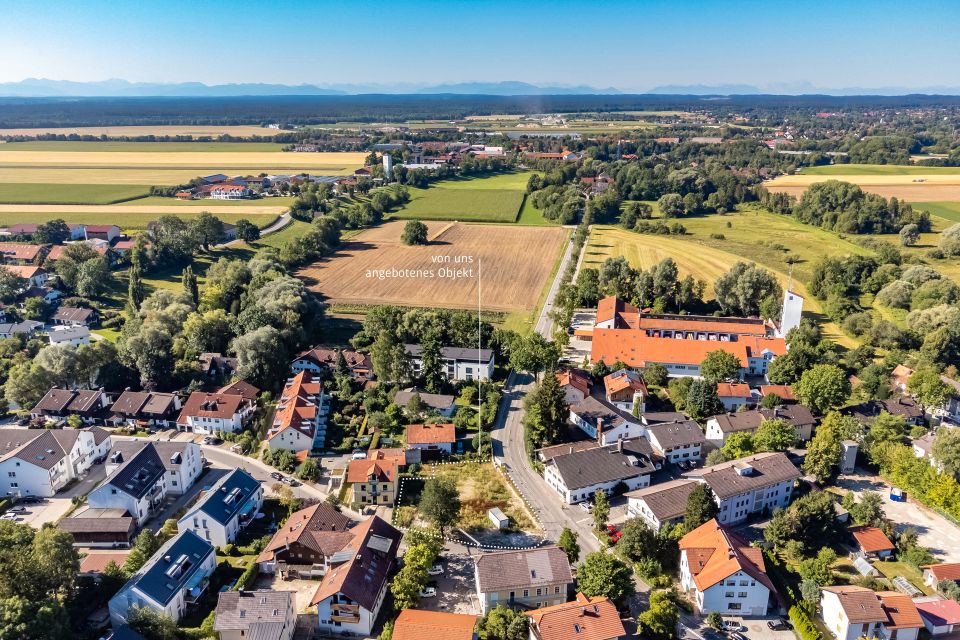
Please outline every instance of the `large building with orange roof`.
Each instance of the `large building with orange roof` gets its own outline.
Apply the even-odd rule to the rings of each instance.
[[[767,575],[761,549],[752,547],[744,540],[712,519],[684,536],[679,540],[681,585],[695,601],[701,613],[715,612],[728,615],[751,616],[766,615],[770,603],[770,596],[776,594],[776,589]]]
[[[283,449],[295,452],[307,451],[324,446],[326,426],[326,404],[321,384],[313,379],[307,371],[302,371],[286,383],[276,407],[273,423],[267,433],[267,443],[271,450]]]
[[[396,640],[472,640],[476,637],[474,632],[478,619],[476,615],[461,614],[446,612],[411,609],[404,609],[395,621],[391,639]]]

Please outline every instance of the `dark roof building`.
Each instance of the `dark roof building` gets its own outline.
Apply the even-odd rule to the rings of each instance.
[[[561,583],[570,585],[573,581],[570,565],[566,554],[556,546],[547,546],[528,550],[482,553],[475,558],[475,571],[478,590],[482,593],[488,593],[533,588]]]

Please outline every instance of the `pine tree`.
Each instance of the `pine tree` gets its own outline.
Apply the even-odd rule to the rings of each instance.
[[[142,268],[138,249],[135,247],[131,253],[131,263],[128,272],[129,279],[128,290],[128,310],[131,315],[136,314],[139,310],[145,296],[144,286],[142,280]]]
[[[181,282],[184,289],[188,294],[195,305],[199,303],[199,294],[197,278],[191,266],[187,265],[182,272]]]
[[[423,379],[424,387],[428,393],[439,393],[442,389],[444,379],[443,372],[443,363],[439,338],[435,330],[428,330],[421,341],[421,375]]]

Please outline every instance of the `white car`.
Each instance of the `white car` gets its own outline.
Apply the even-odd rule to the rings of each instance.
[[[15,513],[5,513],[2,515],[0,515],[0,520],[19,521],[19,514]]]
[[[438,563],[434,565],[428,570],[428,574],[432,576],[441,575],[445,572],[441,564]]]
[[[364,451],[354,451],[352,455],[352,459],[355,460],[362,460],[366,459],[367,455],[368,454]]]
[[[427,587],[420,591],[418,595],[422,598],[427,598],[434,597],[438,594],[434,587]]]
[[[741,623],[737,621],[724,619],[720,627],[725,631],[730,632],[738,632],[745,629]]]
[[[593,504],[585,501],[586,502],[582,502],[578,503],[580,507],[581,508],[586,511],[586,512],[591,513],[593,509]]]

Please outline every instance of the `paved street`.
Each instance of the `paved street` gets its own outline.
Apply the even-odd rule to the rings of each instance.
[[[542,309],[538,317],[535,330],[546,338],[551,338],[553,330],[553,321],[550,315],[554,308],[553,302],[559,290],[563,274],[572,257],[574,247],[571,235],[571,240],[567,243],[564,254]],[[581,257],[583,253],[581,250]]]

